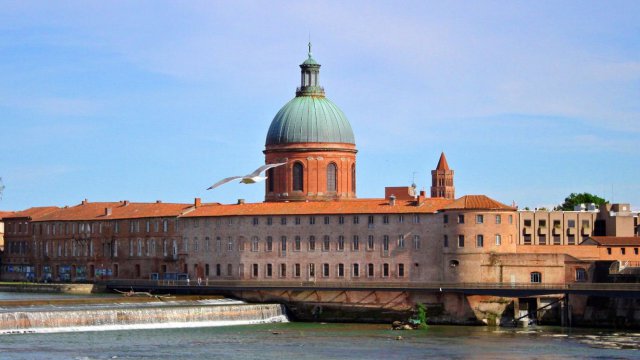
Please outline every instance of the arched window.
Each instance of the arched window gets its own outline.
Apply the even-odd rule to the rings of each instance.
[[[303,191],[303,166],[301,163],[297,162],[293,165],[293,191]]]
[[[354,194],[356,191],[356,168],[355,164],[352,164],[351,169],[351,176],[352,180],[351,185],[351,190]]]
[[[274,169],[272,168],[268,170],[267,170],[266,174],[267,178],[267,192],[274,192],[274,181],[275,183],[274,176]]]
[[[540,272],[531,272],[530,277],[531,275],[531,283],[541,283],[542,281],[542,276]]]
[[[330,163],[327,167],[327,192],[336,192],[337,190],[337,167],[335,163]]]

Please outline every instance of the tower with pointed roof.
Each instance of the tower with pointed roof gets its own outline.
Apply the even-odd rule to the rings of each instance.
[[[312,57],[310,42],[307,59],[301,64],[301,84],[296,90],[296,96],[279,110],[272,121],[267,134],[264,153],[266,164],[286,162],[286,165],[271,169],[267,173],[265,201],[298,201],[351,199],[356,197],[356,182],[355,178],[356,156],[355,140],[351,126],[345,115],[335,104],[325,97],[325,93],[319,82],[319,72],[321,65]]]
[[[454,171],[449,168],[444,152],[442,152],[439,160],[436,169],[431,171],[432,178],[431,195],[432,198],[436,198],[455,199],[454,175]]]

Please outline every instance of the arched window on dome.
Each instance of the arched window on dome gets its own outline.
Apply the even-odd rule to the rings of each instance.
[[[356,168],[355,164],[352,164],[351,169],[351,189],[352,193],[355,193],[356,191]]]
[[[293,191],[303,191],[303,176],[304,178],[303,170],[304,170],[303,166],[300,162],[296,162],[293,166],[293,174],[292,172],[293,180]]]
[[[267,192],[270,193],[274,192],[274,169],[272,168],[270,169],[268,169],[266,173],[267,179]]]
[[[337,167],[335,163],[330,163],[327,167],[327,192],[336,192],[337,190]]]

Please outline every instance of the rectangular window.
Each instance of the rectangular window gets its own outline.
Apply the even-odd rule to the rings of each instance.
[[[368,224],[370,225],[374,224],[374,217],[373,215],[369,215],[368,218]]]
[[[227,251],[233,251],[233,241],[232,237],[228,237],[227,247]]]
[[[354,216],[353,219],[353,224],[359,224],[359,216]]]
[[[484,220],[484,216],[480,214],[478,215],[476,215],[476,223],[479,224],[483,224]]]
[[[388,215],[384,215],[383,218],[383,222],[384,224],[388,224],[389,223],[389,219]]]
[[[330,249],[330,237],[327,235],[325,235],[323,239],[323,251],[329,251]]]
[[[369,277],[373,277],[374,275],[374,264],[370,263],[367,266],[367,276]]]
[[[338,263],[338,277],[344,277],[344,264],[340,263],[339,265]]]
[[[340,224],[344,224],[344,216],[339,216],[338,219],[338,223]]]
[[[444,235],[443,242],[443,246],[444,248],[448,248],[449,245],[448,240],[448,236],[446,235]]]
[[[575,228],[575,220],[568,220],[568,227],[571,228]]]
[[[524,245],[531,245],[532,241],[532,238],[530,234],[528,234],[523,236],[523,241]]]
[[[311,263],[308,265],[309,275],[311,278],[315,277],[315,264]]]
[[[301,249],[301,240],[300,236],[295,236],[294,243],[294,251],[300,251]]]
[[[444,214],[443,217],[443,223],[447,224],[449,220],[448,218],[448,214]]]
[[[353,237],[352,244],[352,250],[355,251],[359,251],[359,237],[358,235],[354,235]]]
[[[513,223],[513,215],[509,215],[508,219],[508,223],[511,224]]]
[[[501,224],[501,215],[496,215],[495,218],[495,223],[497,224]]]
[[[418,214],[414,214],[413,218],[413,222],[416,223],[420,223],[420,215]]]
[[[620,248],[620,251],[621,255],[625,255],[626,253],[626,248]]]
[[[216,264],[216,276],[221,276],[221,264]],[[257,275],[257,270],[256,273]]]
[[[259,218],[257,217],[253,217],[252,222],[254,226],[260,225],[259,224]]]
[[[476,238],[476,247],[483,247],[484,243],[483,235],[477,235]]]
[[[495,237],[495,245],[500,246],[501,244],[501,236],[500,234],[496,234]]]
[[[259,267],[258,264],[252,264],[252,277],[257,278],[259,274],[258,275],[258,271]]]
[[[251,250],[254,252],[258,252],[259,250],[259,238],[257,236],[252,238],[252,245]]]
[[[398,264],[398,277],[403,277],[405,276],[404,271],[404,264]]]
[[[399,215],[398,218],[398,223],[404,223],[404,217],[403,215]]]
[[[389,265],[388,263],[384,263],[383,266],[382,276],[384,277],[388,277],[389,275]]]
[[[316,247],[316,243],[315,236],[310,236],[309,239],[309,251],[315,251]]]
[[[286,217],[282,217],[281,220],[281,225],[286,225],[287,223],[287,219]]]
[[[547,242],[546,235],[539,235],[538,238],[538,243],[541,245],[546,245]]]
[[[368,235],[367,244],[367,250],[374,250],[374,236],[372,235]]]
[[[344,251],[344,236],[340,235],[341,236],[338,236],[337,250],[340,251]]]
[[[330,218],[329,216],[325,216],[324,219],[324,224],[326,225],[330,224]]]
[[[546,227],[546,220],[544,219],[540,219],[538,222],[538,226],[543,228]]]
[[[271,278],[273,274],[272,264],[267,264],[266,267],[266,271],[265,276]]]
[[[458,247],[464,247],[464,243],[465,239],[464,240],[464,235],[458,235]]]
[[[388,235],[384,235],[383,238],[383,249],[386,253],[389,249],[389,237]]]
[[[286,236],[282,236],[281,239],[281,250],[282,252],[286,252],[287,250],[287,240]]]
[[[415,250],[419,250],[421,248],[420,237],[419,235],[414,235],[413,241],[414,247]]]
[[[323,266],[323,277],[329,277],[330,275],[329,269],[329,265],[328,263],[324,263]]]
[[[295,225],[300,225],[301,223],[301,218],[299,217],[295,217]]]
[[[530,227],[532,225],[532,221],[531,219],[528,219],[524,220],[524,226],[526,227]]]
[[[295,263],[297,264],[294,264],[294,277],[300,277],[301,275],[301,267],[299,263]]]
[[[309,223],[310,225],[314,225],[315,223],[315,217],[311,216],[310,218],[309,216]]]
[[[464,222],[464,216],[463,214],[459,214],[457,218],[458,218],[458,222],[459,224],[463,224]]]
[[[269,252],[273,251],[273,240],[271,236],[267,236],[266,241],[266,251]]]
[[[280,265],[280,277],[285,278],[287,273],[286,266],[287,265],[283,263],[281,264]]]
[[[359,264],[355,263],[352,266],[352,276],[355,277],[359,277]]]
[[[228,264],[227,267],[227,276],[232,276],[233,274],[233,268],[232,264]]]
[[[401,235],[398,235],[397,247],[401,249],[403,249],[405,246],[405,241],[404,234],[399,234]]]
[[[268,226],[272,225],[273,220],[272,217],[267,217],[267,225],[270,225]]]

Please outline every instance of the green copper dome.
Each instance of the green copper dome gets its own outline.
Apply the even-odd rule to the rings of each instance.
[[[355,144],[353,132],[349,122],[344,114],[333,102],[322,96],[303,96],[296,97],[290,101],[277,113],[272,122],[267,135],[266,145],[272,145],[303,142],[323,142]]]
[[[266,145],[274,145],[304,142],[320,142],[356,144],[351,126],[343,112],[332,102],[324,96],[324,89],[319,86],[318,78],[320,65],[311,56],[310,43],[308,58],[301,66],[302,83],[296,92],[296,97],[283,106],[275,116],[269,128],[266,140]]]

